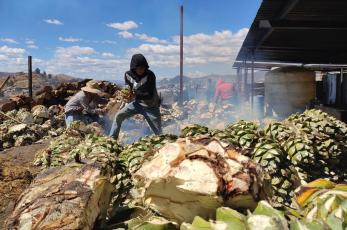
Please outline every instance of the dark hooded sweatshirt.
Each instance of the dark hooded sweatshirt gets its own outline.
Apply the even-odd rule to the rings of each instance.
[[[156,86],[156,79],[155,75],[152,71],[147,68],[149,68],[148,63],[144,56],[141,54],[134,54],[131,60],[130,66],[130,70],[125,73],[125,83],[130,86],[133,91],[135,95],[135,101],[138,101],[142,105],[148,107],[159,107],[160,101],[157,91]],[[145,72],[143,76],[138,76],[134,70],[138,67],[144,67],[146,68]]]

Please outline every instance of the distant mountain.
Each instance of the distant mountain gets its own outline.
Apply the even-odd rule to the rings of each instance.
[[[0,73],[0,77],[7,77],[7,76],[12,74],[13,73],[1,72]]]
[[[222,80],[226,82],[234,82],[234,84],[237,80],[237,76],[235,75],[225,75],[211,74],[201,77],[190,77],[184,76],[183,79],[184,85],[207,85],[208,80],[211,80],[214,85],[218,80]],[[158,81],[158,86],[161,86],[174,85],[178,87],[180,80],[180,76],[176,76],[172,78],[165,78]],[[264,72],[255,72],[254,80],[259,83],[264,81],[265,77],[264,76]],[[251,77],[249,72],[248,77],[248,83],[251,83]]]

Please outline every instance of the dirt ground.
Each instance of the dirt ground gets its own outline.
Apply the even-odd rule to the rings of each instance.
[[[3,226],[6,219],[11,213],[14,207],[16,200],[26,187],[29,185],[32,180],[41,169],[32,165],[33,160],[36,152],[47,147],[49,142],[45,141],[44,143],[29,145],[31,146],[27,146],[12,148],[4,151],[0,151],[0,226]]]

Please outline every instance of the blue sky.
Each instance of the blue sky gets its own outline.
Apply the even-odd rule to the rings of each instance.
[[[230,74],[232,70],[232,63],[245,37],[260,4],[260,0],[132,0],[0,0],[0,72],[11,71],[26,71],[26,55],[32,55],[34,60],[33,66],[54,74],[64,73],[79,77],[93,77],[99,79],[122,79],[124,71],[128,68],[131,55],[140,52],[146,56],[152,69],[158,77],[171,77],[179,74],[179,48],[178,44],[179,24],[179,5],[184,4],[185,67],[184,74],[190,76],[200,76],[210,74]]]

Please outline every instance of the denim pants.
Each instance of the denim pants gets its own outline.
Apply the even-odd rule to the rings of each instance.
[[[80,121],[86,123],[86,124],[94,122],[99,122],[99,117],[98,115],[90,114],[85,114],[74,112],[69,112],[65,114],[65,122],[67,127],[74,121]]]
[[[112,136],[117,139],[118,138],[122,123],[124,120],[129,118],[137,114],[139,114],[143,115],[148,124],[154,133],[154,134],[158,135],[162,134],[161,119],[160,111],[159,107],[145,107],[138,103],[138,102],[135,101],[130,103],[122,109],[116,114],[110,131],[109,136]]]

